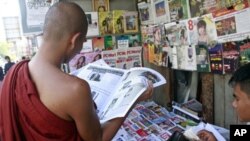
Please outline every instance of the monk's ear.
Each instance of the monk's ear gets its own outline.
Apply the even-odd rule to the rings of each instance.
[[[80,40],[82,34],[79,32],[75,34],[71,37],[70,41],[71,45],[72,48],[76,47],[76,46]]]

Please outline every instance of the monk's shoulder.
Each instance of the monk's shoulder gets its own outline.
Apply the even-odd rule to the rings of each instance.
[[[88,97],[90,94],[90,88],[88,83],[84,80],[78,78],[74,76],[70,76],[71,75],[63,77],[66,78],[61,86],[62,86],[62,90],[61,90],[63,94],[69,96],[73,98]]]

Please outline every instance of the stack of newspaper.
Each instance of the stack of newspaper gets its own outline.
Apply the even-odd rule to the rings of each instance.
[[[208,123],[206,124],[202,122],[196,122],[174,113],[167,110],[163,107],[159,105],[152,101],[148,101],[146,102],[142,102],[136,105],[130,113],[120,129],[112,141],[165,141],[169,139],[172,134],[176,131],[182,132],[190,138],[190,134],[195,135],[201,130],[206,130],[213,133],[213,134],[218,141],[225,141],[225,139],[229,140],[229,132],[228,130]]]

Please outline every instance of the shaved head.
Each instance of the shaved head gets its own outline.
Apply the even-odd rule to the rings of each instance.
[[[81,7],[74,3],[68,2],[58,2],[53,5],[48,11],[45,17],[45,21],[43,31],[43,37],[45,41],[48,40],[58,41],[64,37],[65,36],[70,36],[76,33],[80,33],[84,36],[86,35],[88,26],[86,16],[84,12]]]

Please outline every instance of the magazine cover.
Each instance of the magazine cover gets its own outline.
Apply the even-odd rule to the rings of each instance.
[[[196,45],[196,56],[197,68],[197,72],[210,72],[210,65],[209,60],[208,47],[205,45]]]
[[[220,0],[222,1],[216,0],[189,0],[190,14],[192,18],[195,17],[199,17],[206,14],[215,12],[216,10],[220,8],[220,4],[221,2],[225,2],[225,0]]]
[[[94,62],[100,59],[101,59],[101,52],[99,51],[100,52],[95,52],[83,53],[77,54],[74,58],[70,60],[69,65],[70,72],[72,72],[76,70],[80,69],[86,65],[90,63]]]
[[[104,42],[104,37],[93,37],[92,39],[92,43],[94,51],[101,51],[105,49]]]
[[[153,0],[153,10],[154,22],[155,24],[162,23],[170,22],[169,12],[168,1],[162,0]]]
[[[116,68],[127,69],[127,63],[126,65],[127,57],[127,49],[117,49],[117,53],[116,57],[117,55]]]
[[[88,20],[88,26],[87,37],[96,36],[100,35],[99,34],[99,31],[98,24],[99,26],[98,21],[98,13],[96,12],[86,12],[87,22]]]
[[[223,49],[222,44],[216,44],[214,47],[210,48],[209,47],[209,52],[210,64],[211,72],[217,74],[224,74],[223,60],[222,55]]]
[[[147,29],[148,30],[147,28],[149,27],[145,26],[142,25],[141,28],[141,36],[142,44],[145,43],[147,43],[148,39]]]
[[[247,8],[239,11],[238,11],[222,16],[215,18],[216,29],[218,38],[218,42],[220,42],[220,43],[233,41],[242,40],[250,36],[250,25],[249,27],[250,21],[250,16],[247,15],[250,15],[250,8]]]
[[[105,50],[111,50],[116,49],[116,45],[115,36],[107,35],[108,36],[104,36],[104,44]]]
[[[224,43],[222,44],[223,50],[223,55],[224,69],[225,73],[232,73],[238,69],[239,65],[239,46],[234,42],[226,42],[228,43]]]
[[[93,10],[94,11],[100,12],[109,11],[109,0],[92,0]]]
[[[189,43],[193,45],[201,44],[210,46],[212,44],[217,41],[217,36],[216,32],[215,23],[214,22],[211,14],[207,14],[209,15],[203,15],[205,16],[189,19],[187,22],[187,26],[189,39]]]
[[[160,26],[157,25],[153,27],[154,44],[157,45],[161,45],[162,43],[162,35],[161,31],[162,31]]]
[[[178,30],[179,32],[176,22],[172,22],[170,23],[166,23],[165,26],[165,32],[167,40],[167,42],[168,46],[177,45],[179,42],[179,37]]]
[[[141,46],[141,35],[139,34],[132,34],[130,35],[129,36],[129,47],[134,47]]]
[[[104,50],[106,51],[102,51],[101,56],[102,54],[102,59],[111,67],[116,67],[116,63],[117,57],[116,58],[117,52],[116,50]]]
[[[183,45],[188,45],[190,44],[189,41],[190,40],[188,34],[187,27],[186,22],[187,24],[187,20],[183,20],[179,21],[179,22],[177,26],[179,28],[177,28],[179,40],[180,41],[176,44]]]
[[[250,42],[248,41],[246,42],[241,42],[240,45],[240,66],[242,66],[250,62]]]
[[[194,44],[193,46],[191,45],[187,46],[189,45],[183,45],[175,47],[177,48],[177,53],[178,51],[177,55],[178,69],[194,71],[197,70],[196,59],[196,55],[195,48]]]
[[[147,3],[140,3],[138,4],[138,8],[140,20],[140,22],[142,25],[146,25],[153,24],[154,20],[152,6],[151,2]]]
[[[99,17],[98,21],[99,19],[99,24],[98,22],[99,26],[100,34],[103,35],[108,34],[112,34],[113,32],[113,17],[112,12],[98,12]]]
[[[138,31],[139,26],[138,25],[138,12],[136,11],[129,11],[125,13],[124,16],[124,29],[125,33],[137,33]]]
[[[113,10],[113,33],[116,34],[120,34],[124,33],[124,13],[127,11],[121,10]]]
[[[87,39],[87,41],[83,43],[83,46],[81,52],[80,50],[81,53],[88,52],[92,52],[93,51],[92,40],[93,39]]]
[[[129,47],[129,36],[127,35],[120,35],[116,36],[116,44],[118,49],[125,49]]]
[[[151,43],[149,44],[154,43],[154,25],[151,25],[147,26],[147,43]]]
[[[128,60],[127,64],[127,68],[129,69],[133,67],[142,67],[142,55],[141,57],[142,53],[142,47],[131,47],[133,48],[128,48],[127,51],[127,60]]]
[[[162,64],[162,47],[164,46],[160,45],[155,45],[154,48],[154,58],[153,63],[158,66],[161,66]]]
[[[170,21],[173,22],[182,20],[187,19],[189,18],[188,11],[188,7],[187,0],[171,0],[167,3],[169,3],[169,7]]]

